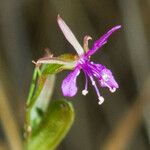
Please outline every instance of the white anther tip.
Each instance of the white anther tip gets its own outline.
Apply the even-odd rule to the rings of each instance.
[[[104,98],[101,96],[97,98],[99,99],[98,105],[99,104],[100,105],[104,102]]]
[[[83,91],[82,89],[82,93],[84,96],[88,94],[88,91],[84,89]]]
[[[113,94],[116,90],[116,88],[110,88],[110,90]]]

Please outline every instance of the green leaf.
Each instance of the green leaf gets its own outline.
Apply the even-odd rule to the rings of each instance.
[[[47,76],[46,77],[46,78],[39,79],[38,89],[34,97],[33,98],[34,105],[33,103],[32,106],[28,107],[30,108],[28,112],[27,111],[27,115],[29,119],[29,124],[32,129],[33,132],[38,126],[42,119],[43,115],[47,109],[47,108],[49,105],[51,96],[52,96],[55,79],[55,76],[53,75],[49,75]]]
[[[72,105],[70,102],[64,101],[60,100],[62,101],[55,101],[51,103],[47,111],[44,116],[42,121],[38,128],[32,134],[28,141],[27,146],[27,150],[54,150],[62,140],[65,136],[69,130],[74,120],[74,110]]]
[[[41,70],[40,70],[37,68],[34,69],[32,81],[30,89],[29,96],[27,101],[26,118],[26,124],[25,128],[27,133],[27,135],[29,135],[31,131],[30,129],[35,130],[40,122],[41,122],[42,116],[40,112],[39,114],[39,110],[42,112],[46,111],[48,105],[53,92],[53,88],[55,79],[55,74],[61,70],[63,65],[57,64],[45,64],[47,65],[42,65]]]
[[[59,72],[60,71],[62,71],[62,66],[64,65],[60,64],[43,64],[40,71],[39,67],[38,69],[36,66],[33,72],[33,75],[31,84],[28,97],[27,102],[27,106],[32,105],[33,102],[34,104],[35,97],[36,97],[40,94],[40,90],[41,91],[43,86],[44,86],[45,81],[48,75],[55,74]]]
[[[55,78],[55,74],[64,69],[64,65],[60,64],[42,64],[42,65],[39,70],[39,68],[37,67],[35,68],[33,74],[32,81],[28,98],[27,102],[26,111],[26,122],[25,127],[26,135],[27,139],[38,127],[43,118],[43,116],[45,113],[50,102],[50,99],[52,95],[53,91],[54,84]]]

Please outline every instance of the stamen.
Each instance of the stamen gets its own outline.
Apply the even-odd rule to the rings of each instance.
[[[104,101],[104,99],[100,94],[99,90],[93,77],[94,75],[95,77],[99,76],[99,74],[92,65],[92,63],[89,64],[89,63],[82,65],[82,68],[85,74],[86,79],[87,81],[87,75],[89,77],[91,81],[93,86],[94,86],[96,93],[98,97],[99,102],[98,103],[100,106]],[[88,92],[86,88],[82,91],[83,96],[84,94],[85,96]],[[94,70],[94,72],[91,71]]]
[[[92,76],[90,74],[89,76],[91,81],[93,86],[94,86],[95,89],[98,97],[99,102],[97,103],[100,105],[104,102],[104,98],[101,96],[97,86]]]
[[[88,94],[88,90],[84,89],[83,91],[82,89],[82,93],[84,96]]]
[[[98,104],[100,105],[104,102],[104,98],[101,96],[98,98],[99,100]]]
[[[83,91],[82,89],[82,94],[85,95],[87,95],[88,91],[87,89],[88,85],[88,80],[87,75],[84,71],[85,77],[85,87]]]
[[[113,94],[116,90],[116,88],[109,88],[109,89]]]

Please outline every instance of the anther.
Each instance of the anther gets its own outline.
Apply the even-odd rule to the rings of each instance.
[[[110,90],[113,94],[116,90],[116,88],[110,88]]]
[[[84,96],[88,94],[88,92],[85,88],[83,91],[82,89],[82,93]]]
[[[104,98],[101,96],[97,98],[99,99],[98,105],[99,104],[100,105],[104,102]]]

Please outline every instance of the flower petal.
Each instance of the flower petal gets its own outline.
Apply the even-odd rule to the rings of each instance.
[[[63,80],[61,88],[62,88],[63,95],[65,96],[72,97],[77,93],[77,88],[76,81],[78,74],[79,76],[80,70],[79,68],[75,68],[75,70],[73,71]]]
[[[112,76],[112,72],[108,69],[106,68],[102,70],[101,71],[101,78],[99,80],[101,86],[104,87],[108,87],[111,92],[115,92],[116,89],[119,88],[118,84],[115,80],[113,74]]]
[[[92,55],[100,48],[105,44],[106,44],[108,39],[112,33],[121,28],[121,25],[118,25],[114,27],[105,34],[99,39],[95,42],[93,47],[87,52],[87,56],[91,56]]]
[[[119,88],[119,87],[116,81],[115,80],[113,74],[112,76],[112,72],[103,65],[99,64],[95,64],[91,62],[88,64],[88,65],[89,68],[87,69],[91,70],[91,71],[93,75],[93,76],[97,78],[102,88],[103,87],[108,87],[111,92],[115,92],[116,89]]]
[[[77,40],[75,36],[70,29],[66,24],[62,18],[58,15],[57,20],[58,24],[64,35],[68,41],[74,48],[78,54],[78,55],[82,55],[84,52],[83,48],[81,46]]]

